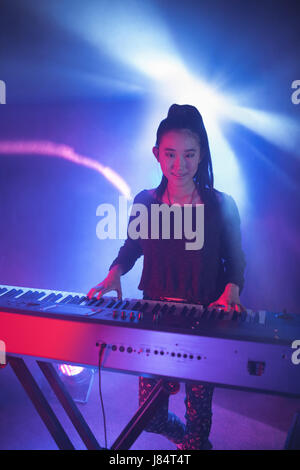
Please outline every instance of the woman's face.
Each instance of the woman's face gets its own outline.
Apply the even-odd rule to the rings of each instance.
[[[200,152],[200,145],[197,136],[187,129],[172,130],[164,134],[160,143],[159,148],[155,147],[153,149],[154,154],[160,164],[163,173],[172,184],[179,185],[185,185],[193,180],[198,168],[198,165],[201,159]]]

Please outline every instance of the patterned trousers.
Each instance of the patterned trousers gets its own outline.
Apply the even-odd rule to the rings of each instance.
[[[161,434],[176,444],[180,444],[180,449],[201,449],[208,439],[211,427],[213,385],[208,384],[192,383],[185,383],[186,396],[185,398],[186,412],[185,416],[186,420],[186,424],[182,423],[180,419],[175,415],[168,411],[169,403],[169,397],[167,397],[162,405],[156,412],[151,420],[146,427],[145,431]],[[142,405],[156,384],[158,380],[141,377],[139,377],[139,404]]]

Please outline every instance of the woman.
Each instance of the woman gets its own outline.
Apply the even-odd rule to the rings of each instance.
[[[206,131],[199,111],[194,106],[174,104],[170,107],[167,118],[161,122],[157,131],[157,139],[153,152],[161,167],[163,175],[160,185],[156,189],[144,190],[136,196],[134,203],[141,203],[151,210],[151,204],[178,204],[183,211],[185,204],[193,205],[192,214],[194,225],[196,218],[196,204],[204,204],[204,246],[197,250],[187,250],[185,235],[179,239],[174,237],[175,217],[171,221],[170,239],[163,239],[160,232],[159,239],[143,238],[133,239],[129,236],[111,266],[107,277],[87,294],[91,298],[96,294],[98,299],[104,294],[114,290],[122,297],[121,283],[120,278],[132,268],[138,257],[144,256],[143,272],[139,287],[143,292],[144,299],[175,299],[188,302],[234,309],[239,312],[243,309],[240,302],[239,293],[243,286],[245,262],[241,246],[240,221],[237,208],[232,198],[214,189],[212,164]],[[211,426],[211,407],[213,386],[209,384],[186,383],[186,422],[185,426],[174,414],[168,412],[168,399],[151,420],[146,430],[165,435],[181,449],[199,449],[208,448],[208,438]],[[141,405],[156,383],[157,380],[139,377],[139,400]],[[131,215],[130,222],[135,218]]]

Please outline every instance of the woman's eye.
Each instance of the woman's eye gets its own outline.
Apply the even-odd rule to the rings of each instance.
[[[172,153],[167,153],[166,155],[171,158],[173,158],[175,155]]]
[[[194,156],[194,154],[190,153],[192,154],[187,154],[186,157],[191,158],[195,157]]]

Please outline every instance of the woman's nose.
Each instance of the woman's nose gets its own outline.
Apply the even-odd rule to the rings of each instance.
[[[174,169],[180,170],[184,169],[185,165],[185,162],[183,158],[179,156],[175,159],[174,164]]]

